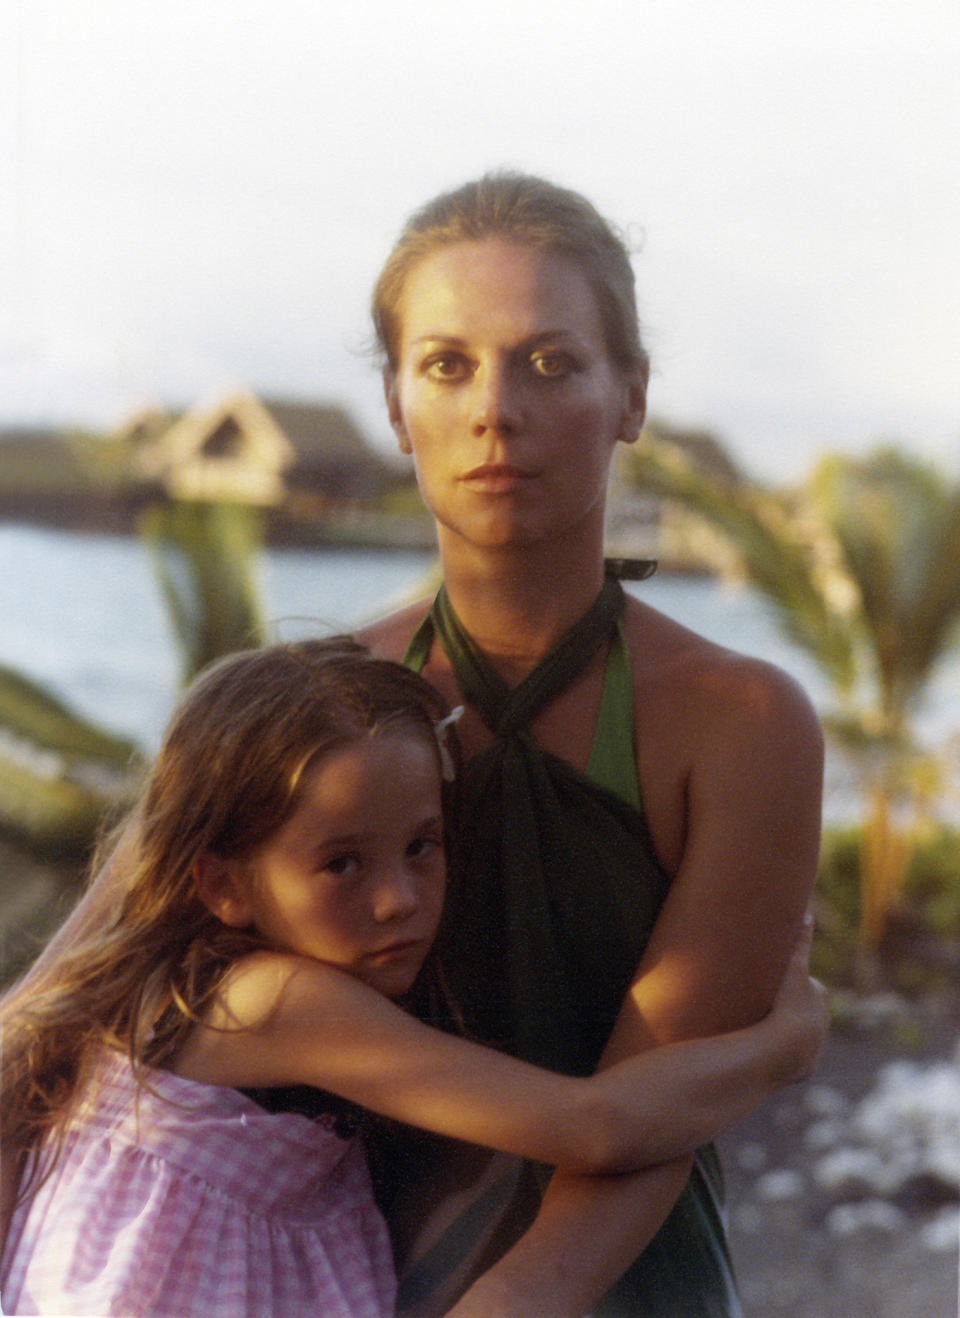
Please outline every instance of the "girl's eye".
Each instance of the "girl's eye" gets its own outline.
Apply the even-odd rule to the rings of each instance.
[[[408,846],[406,852],[408,859],[414,860],[426,858],[443,846],[442,838],[436,835],[430,834],[415,838]]]
[[[566,353],[540,353],[533,357],[531,363],[535,374],[544,379],[564,379],[575,370],[575,362]]]
[[[355,872],[359,865],[359,859],[354,853],[343,853],[324,860],[321,867],[323,871],[338,876],[343,876]]]

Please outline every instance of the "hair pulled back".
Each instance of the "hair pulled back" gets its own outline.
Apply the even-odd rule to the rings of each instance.
[[[413,268],[433,251],[450,244],[496,237],[566,258],[582,269],[596,297],[611,360],[622,370],[630,372],[647,367],[647,355],[641,341],[636,302],[635,281],[628,248],[617,230],[580,194],[537,177],[515,172],[493,172],[434,198],[410,217],[384,266],[373,290],[371,311],[377,343],[390,372],[397,370],[400,333],[401,301],[406,280]]]

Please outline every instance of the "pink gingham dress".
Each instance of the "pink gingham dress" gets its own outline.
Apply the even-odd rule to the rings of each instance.
[[[395,1283],[388,1235],[373,1198],[362,1147],[357,1139],[343,1140],[323,1124],[294,1113],[271,1114],[237,1090],[199,1084],[156,1069],[146,1072],[149,1088],[138,1086],[126,1058],[111,1053],[103,1062],[68,1131],[63,1155],[51,1177],[14,1216],[0,1268],[0,1292],[4,1314],[118,1315],[135,1318],[386,1318],[393,1313]]]

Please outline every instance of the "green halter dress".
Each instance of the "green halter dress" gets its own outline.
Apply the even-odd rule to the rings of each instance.
[[[668,890],[669,878],[658,863],[644,822],[633,748],[633,702],[629,657],[620,622],[625,599],[619,582],[609,577],[592,608],[517,688],[510,692],[459,624],[443,588],[410,645],[404,662],[420,671],[436,638],[452,664],[463,698],[476,708],[497,740],[468,763],[464,775],[464,828],[452,862],[450,890],[439,946],[445,973],[471,1033],[531,1062],[565,1073],[588,1074],[595,1068]],[[395,1199],[386,1194],[383,1207],[402,1240],[404,1217],[429,1214],[430,1194],[448,1173],[455,1207],[406,1271],[402,1257],[398,1315],[432,1314],[431,1301],[456,1276],[460,1286],[484,1269],[529,1224],[545,1173],[505,1158],[432,1141],[420,1145],[396,1177],[402,1184]],[[592,1310],[596,1318],[733,1318],[740,1313],[724,1235],[720,1165],[711,1146],[700,1151],[691,1178],[661,1230],[614,1290]],[[564,688],[609,638],[610,648],[593,750],[585,774],[538,747],[526,728],[533,713]]]

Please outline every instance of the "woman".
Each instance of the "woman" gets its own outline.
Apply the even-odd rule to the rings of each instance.
[[[780,671],[709,644],[604,579],[603,524],[607,471],[616,443],[636,441],[644,418],[648,362],[639,338],[631,266],[623,244],[585,199],[532,178],[504,176],[482,180],[434,201],[410,222],[378,281],[373,314],[384,353],[387,406],[400,446],[411,455],[436,524],[446,587],[434,609],[425,601],[370,628],[363,638],[378,654],[418,666],[452,705],[467,704],[459,727],[467,756],[470,822],[456,865],[442,942],[444,965],[474,1032],[544,1066],[581,1073],[660,1043],[729,1030],[767,1014],[803,920],[818,850],[822,749],[819,726],[804,696]],[[382,1195],[402,1268],[399,1314],[461,1318],[580,1318],[584,1314],[692,1318],[739,1313],[723,1236],[719,1171],[712,1150],[636,1174],[606,1178],[556,1175],[541,1197],[542,1177],[462,1147],[416,1145],[408,1157],[397,1141],[389,1148]],[[78,937],[111,903],[109,866],[60,939]],[[50,955],[19,989],[35,992]]]
[[[543,1066],[582,1072],[655,1044],[736,1027],[767,1012],[810,898],[818,848],[823,743],[817,720],[798,687],[772,666],[717,647],[623,592],[604,572],[603,537],[606,478],[616,444],[636,442],[644,419],[648,364],[639,336],[630,261],[622,242],[585,199],[535,178],[490,176],[438,198],[413,217],[381,274],[373,300],[390,420],[436,522],[445,585],[436,603],[422,602],[368,629],[363,638],[376,652],[417,666],[452,704],[467,704],[460,728],[469,763],[467,832],[441,948],[462,1005],[475,1032]],[[458,1318],[544,1318],[638,1314],[683,1318],[740,1313],[723,1235],[721,1178],[713,1151],[616,1179],[555,1175],[542,1197],[520,1203],[531,1182],[459,1151],[418,1151],[382,1194],[401,1254],[410,1243],[400,1313],[443,1313],[448,1280],[461,1287],[487,1267],[450,1312]],[[459,1195],[427,1222],[427,1242],[406,1239],[407,1218],[422,1224],[425,1188],[444,1184]]]

